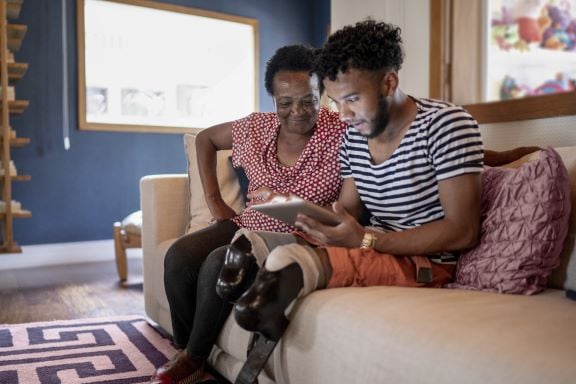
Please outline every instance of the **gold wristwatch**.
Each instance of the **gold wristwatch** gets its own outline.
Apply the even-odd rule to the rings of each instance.
[[[360,248],[365,249],[373,249],[376,243],[377,238],[375,234],[370,232],[365,232],[361,242]]]

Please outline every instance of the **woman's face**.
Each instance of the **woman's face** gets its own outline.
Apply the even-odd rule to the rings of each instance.
[[[310,133],[313,129],[317,120],[320,107],[320,97],[318,80],[316,75],[309,76],[308,71],[288,71],[282,70],[277,72],[273,80],[273,95],[277,113],[281,124],[281,129],[291,133],[304,134]]]

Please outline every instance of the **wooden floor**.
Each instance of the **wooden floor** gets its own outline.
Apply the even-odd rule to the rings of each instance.
[[[73,319],[122,315],[145,315],[141,280],[142,270],[140,258],[128,258],[130,278],[137,283],[130,283],[125,288],[119,285],[114,261],[98,262],[0,271],[0,323],[21,323],[62,319]]]

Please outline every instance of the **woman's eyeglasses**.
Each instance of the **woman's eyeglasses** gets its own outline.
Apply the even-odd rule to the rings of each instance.
[[[290,110],[294,107],[298,107],[300,106],[304,109],[310,111],[316,109],[320,100],[316,97],[311,97],[307,96],[302,98],[282,98],[278,100],[274,99],[276,108],[279,111],[286,111]]]

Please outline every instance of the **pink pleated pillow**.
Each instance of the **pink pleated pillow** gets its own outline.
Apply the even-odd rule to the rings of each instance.
[[[446,287],[519,294],[534,294],[544,290],[552,270],[558,266],[562,247],[567,233],[570,210],[570,188],[567,170],[557,152],[550,147],[540,152],[540,158],[525,163],[516,169],[508,168],[486,168],[482,176],[481,223],[481,239],[477,246],[461,254],[458,264],[455,281]]]

